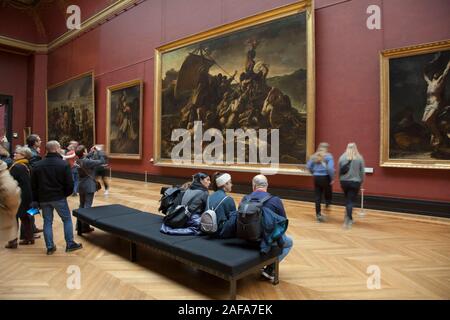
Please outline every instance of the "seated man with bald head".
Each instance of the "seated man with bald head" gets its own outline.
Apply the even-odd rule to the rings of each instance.
[[[242,202],[248,199],[254,199],[261,200],[271,195],[269,194],[268,189],[269,184],[266,176],[262,175],[258,175],[253,178],[252,183],[253,192],[250,194],[245,196],[241,201]],[[286,212],[281,199],[277,196],[271,196],[268,200],[264,202],[263,207],[266,207],[282,217],[287,218]],[[279,259],[280,262],[286,257],[293,245],[292,239],[285,234],[283,234],[283,249]],[[274,271],[275,265],[270,265],[265,267],[262,271],[262,276],[271,281],[275,279]]]

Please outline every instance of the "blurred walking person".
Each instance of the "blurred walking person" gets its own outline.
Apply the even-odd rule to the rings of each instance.
[[[104,164],[105,162],[103,155],[99,153],[97,161],[93,159],[96,148],[94,145],[89,153],[84,145],[79,145],[76,150],[76,154],[78,158],[76,162],[78,167],[78,172],[80,180],[79,185],[79,208],[88,208],[92,207],[95,193],[97,191],[97,184],[95,178],[95,169]],[[90,225],[77,219],[76,228],[79,234],[91,232],[94,230]]]
[[[322,196],[324,196],[326,208],[327,208],[331,205],[332,197],[332,185],[334,182],[335,173],[333,156],[328,152],[329,144],[324,142],[319,144],[317,151],[312,155],[307,163],[307,167],[313,176],[314,180],[315,200],[315,204],[316,218],[318,222],[324,222],[325,218],[322,213],[321,208]]]
[[[364,181],[365,173],[365,164],[363,158],[358,151],[356,143],[353,142],[348,144],[345,152],[341,156],[339,160],[340,176],[340,183],[345,195],[346,203],[346,213],[343,227],[347,229],[351,228],[353,221],[352,212],[354,203],[361,187]]]
[[[4,161],[0,160],[0,241],[8,241],[5,247],[8,248],[17,248],[18,245],[17,240],[18,227],[16,218],[16,214],[21,201],[20,197],[21,193],[17,183],[10,174],[7,168],[7,165]]]

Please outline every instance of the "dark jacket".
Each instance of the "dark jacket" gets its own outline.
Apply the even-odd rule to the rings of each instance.
[[[90,153],[80,160],[79,158],[76,162],[79,167],[78,170],[79,178],[79,182],[78,189],[79,193],[95,193],[96,191],[95,173],[95,169],[105,163],[104,157],[99,157],[97,161],[92,159],[93,155],[94,154]]]
[[[32,153],[32,157],[29,161],[30,166],[33,168],[34,168],[35,164],[40,161],[42,160],[42,158],[39,153],[38,153],[36,149],[32,148],[30,148]]]
[[[195,196],[190,202],[188,209],[192,214],[196,213],[200,215],[205,211],[206,204],[208,197],[209,194],[207,189],[202,185],[198,182],[193,182],[189,188],[190,189],[186,190],[183,196],[182,200],[182,204],[186,204],[186,199],[190,197],[190,193],[195,191],[196,195]]]
[[[225,222],[229,219],[231,212],[236,211],[236,206],[234,200],[230,197],[221,189],[220,189],[215,192],[208,197],[207,204],[210,206],[204,210],[215,208],[214,209],[217,217],[218,232],[219,234]],[[222,200],[224,201],[218,206],[218,205]],[[224,200],[223,199],[226,197],[228,197]]]
[[[287,231],[288,223],[285,210],[280,198],[276,196],[273,196],[265,202],[262,208],[262,237],[260,243],[260,252],[264,254],[268,253],[273,245],[273,244],[277,243],[279,247],[283,247],[283,241],[282,236]],[[236,237],[236,229],[238,210],[230,214],[229,219],[225,222],[221,231],[220,232],[219,237],[224,238],[231,238]],[[245,201],[250,198],[261,200],[271,194],[261,191],[257,191],[245,196],[241,201]]]
[[[48,153],[44,159],[35,163],[32,172],[32,188],[33,200],[37,202],[47,202],[61,200],[72,194],[74,185],[70,167],[68,163],[62,159],[61,155],[54,153]]]
[[[287,218],[285,210],[281,200],[278,196],[272,196],[271,198],[264,203],[264,207],[268,207],[270,209],[275,213],[285,218]],[[257,190],[246,196],[241,200],[241,202],[249,198],[251,198],[261,200],[267,196],[269,195],[269,193],[263,191]]]
[[[33,200],[32,196],[31,183],[31,173],[30,169],[28,165],[24,163],[14,163],[10,169],[10,173],[13,178],[17,181],[18,185],[21,190],[21,203],[17,213],[17,217],[22,217],[28,215],[27,210],[29,210],[31,206],[30,205]]]

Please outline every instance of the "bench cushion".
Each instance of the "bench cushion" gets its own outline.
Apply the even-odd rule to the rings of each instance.
[[[143,212],[138,212],[134,214],[129,214],[109,217],[96,220],[94,226],[105,231],[117,234],[124,237],[127,237],[133,232],[134,228],[141,226],[146,226],[152,224],[156,224],[161,225],[163,217],[159,215]]]
[[[229,275],[236,275],[265,261],[280,254],[282,249],[275,247],[266,255],[261,255],[259,249],[259,245],[251,244],[243,240],[237,239],[215,239],[207,237],[197,237],[193,239],[175,243],[173,244],[172,251],[181,257],[198,263],[199,264]]]
[[[142,211],[117,204],[113,205],[98,206],[89,208],[81,208],[73,210],[73,216],[82,218],[86,222],[91,224],[95,224],[95,220],[96,221],[103,218],[108,218],[117,216],[141,213]]]

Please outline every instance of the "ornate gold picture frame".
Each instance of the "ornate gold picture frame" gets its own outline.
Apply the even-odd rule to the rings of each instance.
[[[250,119],[258,119],[269,124],[264,128],[271,129],[279,129],[280,158],[277,173],[310,175],[306,168],[306,159],[314,150],[315,100],[314,33],[314,12],[311,0],[298,2],[234,22],[163,45],[155,49],[154,165],[174,167],[180,167],[169,155],[175,143],[171,139],[171,132],[177,128],[192,130],[196,121],[201,120],[205,130],[210,128],[225,132],[226,129],[252,128],[261,127],[252,123]],[[193,162],[181,166],[191,168],[257,172],[266,167],[258,162],[238,163],[218,163],[210,164]],[[251,100],[238,106],[237,101]]]
[[[396,167],[438,169],[450,169],[450,39],[421,45],[381,51],[380,56],[381,121],[380,166],[385,167]]]
[[[55,140],[59,141],[62,147],[66,147],[71,140],[75,140],[89,148],[95,144],[95,101],[94,78],[94,73],[90,71],[51,86],[46,91],[46,134],[47,140]]]
[[[107,108],[106,131],[106,149],[110,158],[125,159],[142,159],[142,134],[143,100],[143,81],[138,79],[115,85],[107,88]]]

